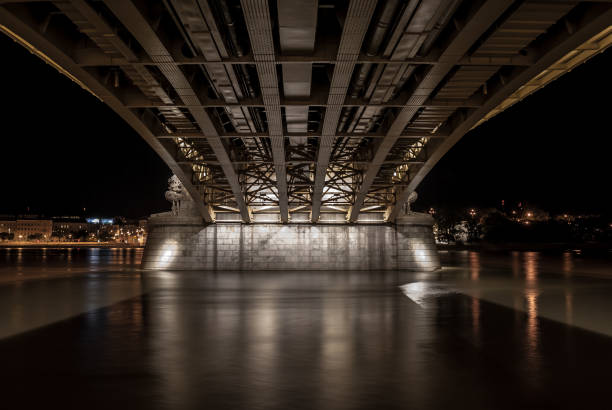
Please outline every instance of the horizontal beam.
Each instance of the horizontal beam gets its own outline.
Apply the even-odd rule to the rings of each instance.
[[[129,61],[124,58],[110,56],[95,48],[82,48],[74,50],[74,57],[77,64],[84,67],[109,66],[115,66],[127,64],[137,64],[154,66],[160,64],[145,56],[140,56],[137,61]],[[459,61],[459,65],[510,66],[530,66],[533,62],[533,58],[526,56],[516,56],[512,57],[500,56],[480,56],[476,57],[464,57]],[[234,65],[253,64],[257,63],[251,54],[240,57],[223,58],[219,61],[211,62],[200,56],[192,57],[176,56],[171,64],[176,65],[217,65],[222,64],[228,66]],[[308,56],[291,56],[275,54],[273,60],[274,64],[310,63],[317,64],[330,64],[335,65],[345,60],[338,60],[336,54],[330,55],[325,55],[315,50],[315,54]],[[414,65],[434,65],[439,63],[438,58],[434,56],[426,57],[408,58],[401,60],[392,60],[388,58],[360,54],[355,61],[356,64],[393,64],[404,63]]]
[[[231,161],[232,164],[237,165],[273,165],[274,161],[260,161],[252,160],[250,161]],[[220,165],[220,161],[208,161],[185,160],[177,162],[180,164],[192,164],[215,165]],[[329,164],[344,164],[365,165],[369,165],[370,161],[359,161],[345,160],[339,161],[331,160]],[[383,162],[383,164],[422,164],[426,161],[411,160],[409,161],[401,160],[388,160]],[[287,160],[284,162],[288,165],[316,164],[317,160]]]
[[[384,108],[421,107],[446,108],[476,108],[482,105],[478,99],[462,100],[443,99],[445,100],[433,100],[422,103],[407,102],[403,103],[398,101],[378,104],[372,104],[367,101],[349,100],[345,101],[340,107],[361,107]],[[202,104],[195,105],[181,104],[157,104],[149,101],[143,96],[141,101],[127,101],[126,106],[131,109],[150,108],[213,108],[236,107],[256,107],[265,108],[263,101],[240,101],[236,103],[229,104],[223,101],[207,101]],[[328,103],[315,99],[303,100],[297,99],[287,100],[280,98],[280,107],[301,106],[307,105],[313,107],[328,107]]]
[[[449,134],[446,132],[436,132],[434,135],[426,132],[405,132],[399,135],[399,138],[419,138],[423,137],[432,138],[446,138]],[[173,134],[159,133],[156,138],[163,139],[171,139],[179,137],[189,139],[207,139],[206,135],[202,133],[177,133]],[[245,133],[241,134],[237,133],[224,133],[219,135],[220,138],[260,138],[269,137],[268,133]],[[379,133],[344,133],[337,136],[340,138],[384,138],[388,135]],[[321,138],[322,134],[320,133],[285,133],[284,138],[295,137]]]

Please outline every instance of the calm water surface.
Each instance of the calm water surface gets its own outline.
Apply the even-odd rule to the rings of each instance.
[[[608,408],[612,364],[612,254],[512,252],[498,253],[442,252],[445,269],[434,273],[377,272],[140,272],[141,249],[0,249],[0,360],[2,364],[0,409],[30,408],[233,409],[513,409]]]

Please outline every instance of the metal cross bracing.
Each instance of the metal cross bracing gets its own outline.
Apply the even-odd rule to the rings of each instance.
[[[156,150],[189,191],[206,221],[234,219],[256,222],[259,214],[276,215],[279,222],[302,221],[323,222],[344,219],[350,222],[394,220],[408,197],[438,160],[469,130],[611,45],[612,39],[612,1],[448,0],[59,0],[52,1],[0,0],[0,29],[111,106]]]

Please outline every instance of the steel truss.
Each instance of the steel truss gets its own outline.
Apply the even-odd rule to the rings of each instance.
[[[352,0],[348,2],[283,0],[282,7],[275,0],[58,0],[54,1],[0,0],[0,29],[109,105],[149,143],[183,182],[206,222],[212,222],[222,213],[250,223],[260,213],[277,214],[279,222],[287,223],[295,213],[307,214],[312,222],[326,221],[326,214],[343,213],[349,222],[364,221],[377,215],[393,222],[409,195],[437,162],[465,133],[612,44],[612,4],[608,1],[581,2],[535,1]]]

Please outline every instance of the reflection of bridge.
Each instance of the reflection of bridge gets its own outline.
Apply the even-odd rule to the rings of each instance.
[[[612,42],[612,2],[530,1],[376,0],[240,0],[68,0],[48,1],[0,0],[0,29],[112,107],[158,152],[195,198],[203,219],[257,221],[263,214],[279,216],[281,221],[393,221],[407,198],[433,166],[466,132],[605,48]]]

